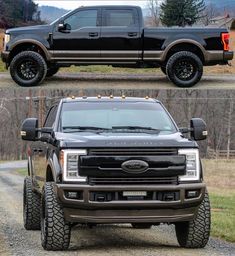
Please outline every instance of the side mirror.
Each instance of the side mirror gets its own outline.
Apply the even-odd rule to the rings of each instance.
[[[23,122],[21,130],[21,136],[22,140],[29,141],[36,141],[38,138],[38,119],[34,118],[28,118]]]
[[[67,30],[67,33],[71,31],[71,26],[68,24],[60,23],[58,26],[58,31],[62,32],[66,32]]]
[[[195,140],[195,141],[199,141],[204,140],[207,138],[208,133],[206,124],[203,119],[198,118],[194,118],[190,121],[191,129],[191,138]]]

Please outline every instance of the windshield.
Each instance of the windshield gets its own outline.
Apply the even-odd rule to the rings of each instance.
[[[170,134],[176,132],[176,127],[163,107],[158,103],[128,102],[72,102],[70,103],[63,103],[61,115],[61,130],[64,132],[76,132],[93,131],[111,132],[113,133],[118,132],[125,133],[123,132],[145,133]]]

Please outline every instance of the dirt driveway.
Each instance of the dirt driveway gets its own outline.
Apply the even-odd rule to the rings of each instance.
[[[4,165],[0,165],[0,243],[1,241],[0,252],[0,256],[10,255],[14,255],[18,256],[23,255],[37,256],[44,255],[68,255],[91,256],[124,256],[128,255],[141,256],[155,256],[153,255],[165,256],[235,256],[235,244],[230,244],[219,240],[211,239],[208,246],[204,249],[196,250],[188,250],[179,248],[176,240],[173,226],[162,225],[159,227],[155,227],[150,230],[134,230],[128,225],[122,225],[100,226],[90,229],[84,226],[78,226],[73,229],[71,245],[68,252],[44,252],[40,244],[40,231],[28,231],[24,230],[22,222],[22,195],[23,177],[15,174],[13,169],[17,168],[18,163]],[[23,165],[27,165],[24,161]]]

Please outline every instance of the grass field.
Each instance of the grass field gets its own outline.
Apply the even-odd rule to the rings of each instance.
[[[224,160],[203,160],[204,172],[205,179],[208,186],[211,204],[212,212],[212,227],[211,236],[222,239],[231,242],[235,242],[235,160],[226,161]],[[25,176],[27,175],[27,169],[21,169],[16,172],[19,174]]]
[[[139,69],[119,68],[114,68],[110,66],[92,66],[76,67],[72,66],[74,67],[60,69],[62,73],[76,73],[85,72],[102,73],[106,74],[111,73],[122,73],[124,74],[129,73],[134,74],[132,73],[143,74],[150,74],[148,73],[155,74],[160,73],[162,72],[158,69]],[[235,58],[232,62],[232,67],[228,66],[220,66],[206,67],[205,70],[205,74],[235,74]],[[235,49],[235,30],[231,32],[231,47],[234,51]],[[0,52],[2,49],[2,39],[4,34],[3,34],[1,30],[0,31]],[[0,59],[0,72],[2,72],[6,71],[4,66]]]
[[[230,242],[235,242],[235,160],[225,161],[227,160],[203,160],[204,171],[204,175],[208,188],[211,202],[212,212],[212,236],[223,239]]]

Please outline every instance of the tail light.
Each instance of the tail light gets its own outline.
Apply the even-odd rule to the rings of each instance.
[[[230,35],[229,33],[222,33],[222,40],[224,48],[224,51],[229,51],[229,47]]]

